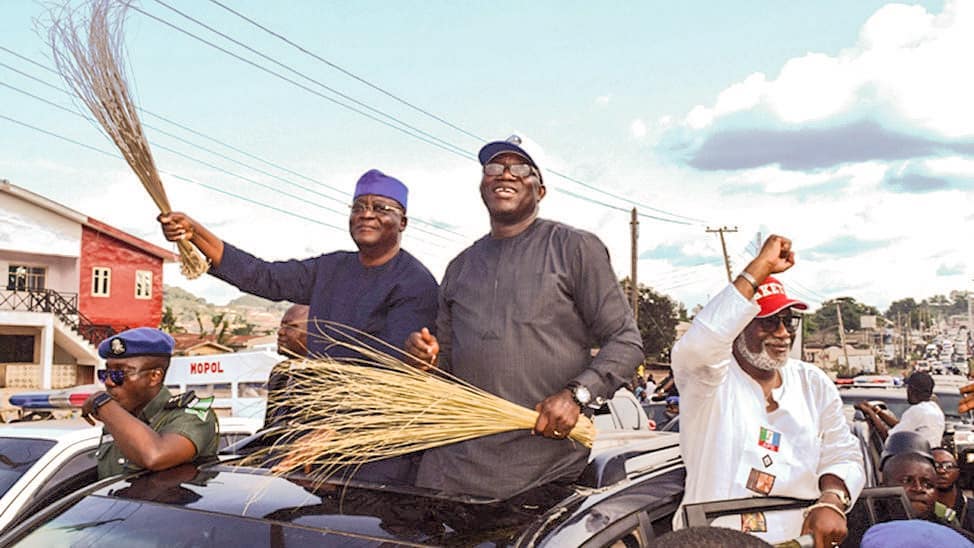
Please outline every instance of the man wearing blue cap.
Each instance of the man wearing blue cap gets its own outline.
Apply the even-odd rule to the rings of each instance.
[[[217,418],[207,405],[201,405],[191,392],[182,397],[173,397],[163,383],[174,347],[173,338],[160,330],[142,327],[125,331],[102,341],[98,348],[99,356],[106,360],[106,369],[98,371],[99,380],[105,383],[106,390],[91,395],[82,406],[82,415],[93,424],[92,417],[104,422],[104,434],[111,434],[112,441],[101,443],[97,453],[99,478],[142,469],[162,470],[201,458],[215,456],[218,447]]]
[[[432,323],[436,315],[437,283],[422,263],[400,247],[401,236],[407,225],[406,211],[408,190],[402,182],[375,169],[365,172],[356,184],[349,220],[349,230],[359,252],[338,251],[303,260],[266,262],[220,239],[199,223],[182,213],[172,213],[158,217],[166,237],[169,241],[190,240],[212,263],[210,273],[246,292],[276,301],[285,300],[309,306],[308,356],[354,356],[350,350],[335,346],[315,335],[323,326],[314,324],[315,320],[325,320],[346,325],[396,346],[401,346],[409,333]]]
[[[539,204],[546,194],[541,168],[516,138],[488,143],[478,153],[483,169],[479,192],[490,216],[490,232],[450,262],[442,281],[436,336],[424,330],[411,334],[405,348],[416,357],[496,395],[540,412],[533,431],[508,432],[425,451],[418,472],[417,485],[442,491],[507,499],[541,484],[566,484],[575,481],[586,465],[590,450],[566,438],[582,413],[592,413],[589,404],[611,396],[628,381],[643,358],[640,333],[609,260],[607,247],[594,235],[557,222],[538,218]]]

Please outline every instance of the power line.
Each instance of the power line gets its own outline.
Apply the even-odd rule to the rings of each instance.
[[[409,102],[362,78],[348,70],[310,51],[279,33],[236,11],[217,0],[208,0],[212,3],[227,11],[311,57],[376,90],[399,102],[483,143],[486,139],[470,132],[447,120]],[[610,192],[606,190],[587,183],[571,176],[549,168],[547,171],[555,175],[586,188],[655,212],[703,224],[703,220],[666,211]],[[155,2],[165,5],[161,0]]]
[[[260,187],[338,215],[343,218],[348,213],[306,200],[302,197],[286,191],[276,188],[240,174],[230,171],[203,160],[158,143],[154,143],[153,148],[164,150],[183,158],[200,164],[214,170],[239,179]],[[71,109],[0,81],[0,86],[8,88],[71,114],[82,118],[94,124],[94,120]],[[416,230],[439,238],[445,237],[416,226]],[[314,193],[314,190],[297,185],[301,188]],[[157,131],[159,130],[148,125],[145,126]],[[272,177],[278,177],[268,174]]]
[[[408,107],[413,109],[457,131],[475,139],[483,143],[487,140],[422,108],[411,103],[367,80],[309,50],[237,11],[216,0],[208,0],[214,4],[231,13],[311,57],[329,66]]]
[[[171,172],[160,170],[160,172],[177,179],[192,183],[210,190],[242,200],[259,206],[303,220],[331,228],[347,234],[347,227],[341,227],[322,221],[308,217],[236,194]],[[61,140],[116,159],[123,159],[120,155],[104,150],[19,120],[0,113],[0,118],[19,125]]]
[[[400,119],[323,83],[292,67],[269,56],[226,34],[174,7],[161,0],[154,0],[159,4],[232,43],[306,80],[315,84],[328,91],[337,95],[342,98],[370,111],[402,125],[414,131],[447,147],[454,149],[462,154],[469,154],[466,150],[427,132]],[[146,12],[133,6],[139,12],[154,18],[156,18]]]
[[[453,145],[444,145],[413,133],[403,127],[398,126],[326,95],[286,76],[230,51],[210,41],[196,35],[172,23],[145,11],[133,4],[127,4],[130,8],[175,30],[256,68],[294,85],[314,95],[345,108],[381,124],[458,156],[468,159],[474,158],[468,152],[456,149]],[[400,121],[404,126],[411,127]]]
[[[347,197],[348,193],[325,183],[303,175],[268,161],[188,127],[141,108],[137,108],[140,112],[144,113],[244,155],[342,194]],[[145,126],[179,141],[239,165],[243,166],[321,197],[346,205],[344,200],[327,195],[255,167],[198,144],[193,143],[171,133],[144,122]],[[32,80],[73,98],[71,93],[59,87],[4,63],[0,62],[1,66]],[[94,124],[91,119],[18,88],[4,84],[8,88],[72,113],[83,117]],[[417,217],[412,219],[422,224],[461,237],[465,235],[434,223]],[[1,49],[50,72],[58,74],[55,70],[24,56],[18,54],[0,45]],[[417,231],[426,233],[439,238],[445,237],[416,226]],[[344,216],[346,214],[329,208],[329,210]]]
[[[154,1],[177,13],[183,17],[237,45],[327,90],[392,120],[424,136],[417,135],[405,129],[375,117],[342,102],[313,90],[294,80],[234,53],[218,45],[153,14],[147,12],[135,5],[128,5],[134,10],[173,29],[265,72],[275,76],[329,101],[427,143],[467,159],[477,161],[474,154],[452,143],[434,136],[395,117],[344,94],[293,68],[231,37],[159,0]],[[600,193],[622,201],[678,218],[683,218],[699,223],[704,221],[672,213],[614,194],[552,169],[546,169],[550,173]],[[665,222],[690,225],[690,223],[640,214],[645,217]],[[575,194],[582,199],[587,199]]]

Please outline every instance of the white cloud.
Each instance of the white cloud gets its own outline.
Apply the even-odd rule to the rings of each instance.
[[[974,50],[974,2],[966,0],[948,2],[941,14],[932,15],[919,6],[888,5],[877,11],[862,27],[858,43],[836,55],[812,53],[787,61],[775,79],[769,80],[762,73],[755,73],[721,91],[712,106],[699,105],[691,109],[682,122],[689,129],[700,130],[713,126],[729,115],[752,112],[759,117],[769,112],[782,124],[834,121],[838,123],[859,117],[876,118],[893,126],[949,138],[974,137],[974,111],[969,104],[974,92],[974,72],[968,69],[970,52]]]
[[[596,105],[601,106],[605,106],[609,104],[611,99],[611,95],[605,95],[596,97],[595,102]]]
[[[647,132],[647,127],[645,122],[641,119],[636,118],[632,121],[630,125],[630,131],[633,137],[637,139],[640,139],[646,136]]]

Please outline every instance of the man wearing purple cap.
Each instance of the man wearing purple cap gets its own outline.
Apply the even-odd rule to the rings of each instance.
[[[747,514],[718,518],[714,525],[744,529],[773,543],[812,533],[816,546],[829,546],[842,541],[848,532],[845,515],[866,483],[862,454],[844,416],[838,391],[825,373],[813,365],[788,357],[801,318],[792,311],[807,309],[804,303],[788,298],[781,283],[769,275],[785,271],[795,264],[790,239],[772,235],[738,278],[707,304],[672,350],[672,368],[681,399],[681,450],[687,470],[684,504],[757,496],[780,496],[818,500],[809,509]],[[674,525],[681,526],[684,512],[678,510]]]
[[[628,381],[643,358],[641,339],[630,309],[610,263],[607,249],[594,234],[538,217],[539,203],[546,194],[541,169],[517,139],[487,143],[478,154],[483,170],[479,191],[490,216],[490,232],[456,257],[447,268],[441,287],[436,338],[425,330],[412,334],[405,347],[411,354],[495,395],[540,412],[533,431],[510,432],[427,450],[418,471],[417,485],[442,491],[507,499],[541,484],[569,484],[579,476],[587,462],[590,450],[566,438],[582,413],[592,413],[589,404],[611,396]]]
[[[325,330],[324,326],[314,324],[317,319],[346,325],[396,346],[401,346],[409,333],[432,323],[436,314],[438,288],[435,279],[422,263],[400,247],[401,236],[407,225],[406,211],[408,190],[402,182],[373,169],[365,173],[357,182],[349,218],[349,230],[359,252],[338,251],[303,260],[266,262],[218,238],[201,224],[180,212],[158,217],[166,237],[169,241],[190,240],[212,262],[210,273],[246,292],[276,301],[284,300],[309,306],[307,348],[309,356],[345,357],[355,355],[349,349],[330,345],[315,333]]]

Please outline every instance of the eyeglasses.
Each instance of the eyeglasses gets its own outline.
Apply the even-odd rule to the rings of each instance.
[[[390,216],[395,213],[403,214],[403,210],[395,206],[378,203],[369,204],[357,202],[350,205],[350,209],[353,214],[361,214],[367,211],[371,211],[378,215],[386,216]]]
[[[955,470],[960,468],[957,464],[948,462],[937,462],[933,465],[937,471],[946,471],[944,472]]]
[[[483,166],[483,172],[485,175],[493,177],[500,176],[504,173],[505,169],[509,170],[512,175],[519,178],[523,178],[527,177],[533,173],[533,167],[529,164],[518,164],[506,165],[498,163],[489,163]]]
[[[123,385],[126,377],[135,377],[143,373],[151,371],[158,368],[150,368],[152,369],[139,370],[132,372],[126,372],[125,370],[117,369],[113,369],[97,370],[97,376],[100,382],[105,383],[106,379],[111,379],[112,383],[117,386]]]
[[[784,313],[756,319],[761,329],[767,332],[773,332],[778,329],[779,323],[784,325],[785,329],[790,333],[795,333],[800,325],[801,317],[790,313]]]

